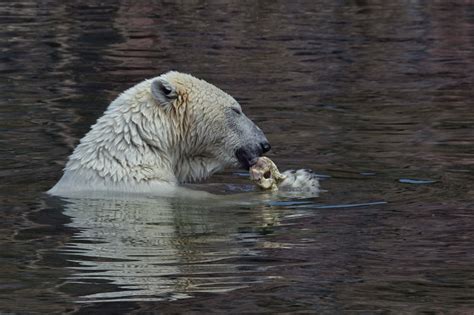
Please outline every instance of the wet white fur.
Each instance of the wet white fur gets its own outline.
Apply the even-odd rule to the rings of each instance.
[[[212,85],[189,75],[176,72],[169,72],[159,77],[144,81],[127,90],[111,103],[103,115],[80,142],[66,164],[63,177],[48,193],[55,195],[67,196],[100,191],[113,192],[150,193],[164,195],[174,194],[178,183],[201,180],[229,165],[236,165],[237,161],[234,156],[235,149],[240,145],[238,135],[232,132],[227,125],[225,111],[227,107],[240,107],[234,98]],[[176,100],[166,103],[151,93],[151,84],[156,79],[164,80],[175,88],[179,96]]]

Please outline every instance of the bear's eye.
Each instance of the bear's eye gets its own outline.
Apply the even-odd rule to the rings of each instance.
[[[231,108],[233,112],[239,115],[243,114],[242,113],[238,108]]]

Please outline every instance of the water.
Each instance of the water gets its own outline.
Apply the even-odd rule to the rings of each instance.
[[[1,199],[0,240],[0,311],[20,313],[237,313],[254,312],[349,313],[474,312],[474,191],[473,72],[474,7],[470,1],[402,1],[386,3],[375,1],[221,2],[155,3],[136,1],[74,3],[55,1],[12,1],[0,3],[0,83]],[[227,203],[199,203],[173,199],[116,200],[61,200],[43,195],[61,175],[61,169],[73,147],[116,95],[134,83],[172,69],[188,72],[218,85],[239,100],[247,114],[264,130],[274,148],[269,155],[282,168],[311,168],[324,177],[321,186],[326,190],[319,198],[303,200],[280,199],[256,193],[241,170],[228,170],[195,187],[228,195],[243,192],[258,198],[258,202],[247,202],[247,197]]]

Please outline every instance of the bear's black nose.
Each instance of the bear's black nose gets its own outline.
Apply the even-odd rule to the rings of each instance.
[[[265,153],[269,151],[270,151],[271,147],[271,146],[268,142],[264,142],[262,143],[261,144],[261,148],[262,146],[263,153]]]

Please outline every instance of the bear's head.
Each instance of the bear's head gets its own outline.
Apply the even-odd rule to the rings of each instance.
[[[261,130],[244,114],[240,105],[234,98],[208,82],[196,78],[190,75],[177,72],[169,72],[146,82],[149,82],[149,94],[152,106],[146,110],[155,118],[150,121],[156,125],[143,133],[171,162],[175,176],[181,182],[185,182],[203,179],[215,172],[229,166],[241,166],[247,169],[256,162],[257,158],[270,149],[270,144]]]

